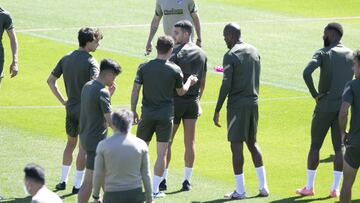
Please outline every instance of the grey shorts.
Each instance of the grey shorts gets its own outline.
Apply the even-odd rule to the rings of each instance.
[[[345,157],[344,155],[344,160],[354,169],[358,169],[360,165],[360,147],[350,146],[346,148]]]
[[[227,117],[228,137],[228,141],[233,142],[255,142],[256,140],[258,121],[258,107],[259,106],[256,105],[252,106],[245,106],[241,108],[232,109],[230,108],[227,109]]]
[[[130,190],[125,191],[111,192],[105,192],[103,202],[106,203],[143,203],[145,200],[144,193],[142,192],[142,188],[139,188]]]
[[[174,100],[174,124],[180,124],[181,120],[184,119],[197,119],[199,116],[199,105],[198,101],[193,99],[193,98],[190,99],[176,98]]]
[[[137,137],[138,137],[146,142],[150,142],[154,133],[156,133],[157,141],[158,142],[170,142],[171,140],[171,136],[173,128],[173,119],[169,120],[169,119],[158,120],[154,119],[143,118],[145,119],[141,119],[138,125],[137,132]]]
[[[94,170],[95,159],[96,153],[95,151],[86,151],[86,169],[93,170]]]
[[[80,104],[75,104],[77,105],[72,105],[68,107],[66,107],[66,134],[72,137],[77,137],[79,133],[80,112]]]

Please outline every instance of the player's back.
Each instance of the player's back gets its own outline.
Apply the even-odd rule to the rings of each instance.
[[[106,121],[103,114],[102,107],[99,100],[110,98],[109,93],[105,88],[105,86],[96,80],[91,80],[85,84],[82,90],[81,95],[80,127],[79,130],[80,138],[84,144],[86,143],[87,148],[92,148],[92,150],[96,150],[96,145],[94,145],[95,141],[100,141],[106,136],[107,132],[107,126]]]
[[[232,66],[231,90],[230,90],[228,98],[228,106],[247,105],[256,104],[258,100],[259,87],[260,67],[260,57],[256,48],[249,44],[243,42],[235,45],[230,51],[225,54],[224,59],[224,64],[228,64],[223,68],[225,69],[230,68],[228,66]]]
[[[77,103],[80,103],[80,97],[82,88],[85,84],[87,82],[95,77],[98,73],[97,62],[88,52],[80,50],[76,50],[63,57],[61,64],[66,91],[68,97],[69,105]]]
[[[182,76],[181,69],[176,65],[170,61],[158,59],[154,59],[140,66],[139,72],[143,85],[143,89],[142,114],[144,115],[155,116],[160,115],[158,111],[162,112],[161,115],[168,116],[173,114],[173,99],[175,91],[175,88],[180,88],[181,86],[177,87],[178,83],[182,84]]]
[[[351,80],[353,76],[352,67],[352,51],[340,43],[333,45],[322,49],[323,53],[321,59],[321,68],[319,86],[319,92],[328,93],[324,98],[325,100],[336,101],[340,103],[342,94],[346,83]]]

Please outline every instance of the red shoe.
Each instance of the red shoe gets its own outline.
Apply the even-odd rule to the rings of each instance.
[[[313,196],[315,193],[313,188],[307,189],[306,188],[306,187],[302,188],[296,190],[296,194],[298,194],[302,196]]]

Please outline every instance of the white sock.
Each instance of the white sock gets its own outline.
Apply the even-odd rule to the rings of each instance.
[[[83,181],[84,173],[85,170],[82,171],[76,170],[74,180],[74,184],[75,188],[79,189],[81,186]]]
[[[185,167],[184,170],[184,180],[182,181],[188,180],[190,183],[191,175],[192,177],[193,168],[191,168]]]
[[[158,193],[159,191],[159,187],[161,180],[162,182],[162,177],[154,175],[153,180],[153,193]]]
[[[71,166],[62,165],[62,170],[60,182],[62,182],[60,183],[65,182],[65,184],[68,180],[68,176],[69,172]]]
[[[163,173],[162,179],[167,179],[168,171],[168,169],[165,169]]]
[[[306,189],[309,189],[314,188],[314,184],[316,172],[316,170],[307,170],[307,176]]]
[[[331,190],[338,190],[339,188],[340,181],[342,177],[343,173],[342,171],[335,171],[333,172],[334,178]]]
[[[239,174],[241,175],[235,175],[236,185],[236,191],[238,194],[242,194],[245,193],[245,185],[244,174]]]
[[[268,189],[266,178],[266,174],[265,167],[263,166],[256,168],[256,171],[258,179],[259,185],[259,189]]]

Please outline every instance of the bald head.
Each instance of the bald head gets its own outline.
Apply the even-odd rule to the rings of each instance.
[[[239,25],[235,23],[230,23],[226,25],[223,32],[225,42],[230,50],[234,45],[240,41],[241,34],[241,30]]]

